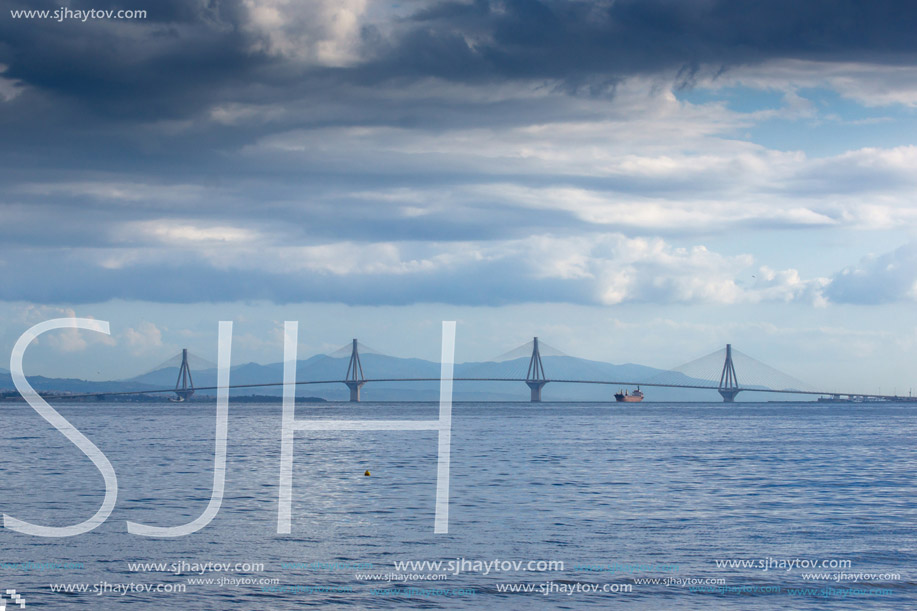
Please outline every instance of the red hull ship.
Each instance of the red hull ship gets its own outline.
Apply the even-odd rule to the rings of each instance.
[[[638,387],[631,395],[625,390],[615,394],[614,397],[617,402],[639,402],[643,400],[644,396],[642,392]]]

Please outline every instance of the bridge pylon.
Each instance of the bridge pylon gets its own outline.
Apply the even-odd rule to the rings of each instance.
[[[737,394],[741,391],[738,383],[732,356],[732,349],[731,344],[726,344],[726,356],[718,387],[718,391],[721,395],[725,403],[733,403]]]
[[[540,353],[538,337],[534,337],[532,354],[528,368],[525,380],[531,391],[531,402],[541,402],[542,398],[542,388],[550,381],[546,378]]]
[[[189,399],[194,393],[193,382],[190,369],[188,362],[188,348],[182,349],[182,360],[174,392],[177,398],[173,401],[183,402]]]
[[[360,390],[366,382],[361,363],[358,350],[358,340],[353,338],[352,352],[344,382],[350,390],[350,402],[360,402]]]

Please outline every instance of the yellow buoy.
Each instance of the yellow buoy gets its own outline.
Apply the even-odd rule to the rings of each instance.
[[[369,470],[367,470],[364,472],[364,476],[368,476],[367,477],[371,476],[371,474]]]

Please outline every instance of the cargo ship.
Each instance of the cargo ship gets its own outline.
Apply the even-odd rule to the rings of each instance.
[[[644,394],[640,391],[638,387],[633,393],[629,394],[627,390],[623,390],[615,394],[614,396],[617,402],[639,402],[643,400]]]

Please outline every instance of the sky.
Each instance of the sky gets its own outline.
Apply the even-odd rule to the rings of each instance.
[[[300,321],[300,355],[333,350],[355,338],[385,354],[438,359],[440,320],[457,320],[457,360],[491,359],[537,336],[566,354],[604,361],[674,367],[732,343],[743,352],[822,389],[904,393],[917,383],[917,9],[913,2],[677,0],[539,1],[204,0],[11,1],[0,21],[0,355],[8,354],[19,335],[36,322],[66,315],[110,320],[112,336],[70,331],[41,337],[26,355],[26,373],[115,380],[145,372],[185,347],[215,362],[218,320],[234,320],[233,363],[282,361],[282,321]],[[13,10],[147,10],[146,19],[17,19]]]

